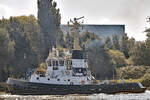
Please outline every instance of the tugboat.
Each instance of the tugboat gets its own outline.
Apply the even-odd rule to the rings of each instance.
[[[82,17],[80,18],[76,18],[72,21],[71,19],[70,22],[72,22],[72,26],[75,34],[74,35],[74,49],[71,51],[67,49],[60,50],[56,48],[57,49],[53,48],[49,54],[48,58],[46,59],[46,63],[47,67],[45,71],[36,70],[27,80],[20,79],[8,78],[7,83],[8,90],[11,94],[28,95],[57,95],[76,94],[87,94],[104,93],[108,94],[121,93],[125,93],[123,92],[130,93],[141,93],[145,92],[146,88],[141,85],[143,84],[139,83],[116,83],[110,84],[108,81],[95,84],[95,78],[93,77],[88,69],[88,66],[85,53],[81,48],[78,42],[79,38],[79,33],[78,29],[80,25],[80,24],[77,20],[81,19]]]

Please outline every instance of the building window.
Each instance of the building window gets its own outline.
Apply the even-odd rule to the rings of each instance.
[[[39,80],[39,77],[37,77],[37,80]]]

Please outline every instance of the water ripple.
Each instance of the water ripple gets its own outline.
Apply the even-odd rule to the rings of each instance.
[[[27,96],[19,95],[7,95],[9,94],[4,95],[0,95],[0,100],[150,100],[150,91],[146,91],[145,93],[137,94],[117,94],[113,95],[101,94],[85,95],[63,95],[65,96],[57,95],[33,95],[35,96],[31,95],[25,95]]]

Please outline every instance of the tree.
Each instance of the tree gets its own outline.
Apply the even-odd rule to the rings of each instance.
[[[132,49],[130,50],[131,58],[134,63],[134,65],[146,65],[146,66],[150,65],[150,61],[149,63],[150,57],[150,53],[148,52],[150,52],[148,48],[147,47],[145,42],[136,42],[136,43]]]
[[[6,25],[0,24],[1,27],[6,29],[7,30],[11,41],[14,41],[14,56],[10,63],[10,64],[12,67],[12,72],[13,76],[22,76],[30,66],[32,69],[33,67],[37,67],[41,62],[45,61],[44,56],[43,58],[44,53],[42,52],[44,52],[43,48],[44,50],[43,44],[44,46],[43,39],[43,38],[39,29],[40,29],[37,23],[37,19],[32,15],[28,16],[24,16],[12,17],[6,21],[4,21],[2,22]],[[20,70],[19,72],[17,71]]]
[[[118,50],[109,50],[109,55],[110,53],[111,60],[114,66],[114,67],[118,68],[119,67],[125,67],[126,65],[126,60],[124,54]]]
[[[13,44],[14,43],[10,41],[9,35],[7,30],[3,28],[0,28],[0,81],[5,81],[9,75],[10,71],[10,69],[11,69],[9,65],[10,61],[12,58],[14,50]]]
[[[119,36],[115,34],[112,36],[113,46],[113,48],[116,50],[120,50],[120,49]]]
[[[129,39],[127,35],[128,34],[124,34],[122,37],[121,44],[121,50],[124,54],[127,59],[129,58]]]
[[[59,45],[63,45],[65,44],[61,44],[64,42],[62,37],[63,35],[60,29],[60,22],[61,18],[60,14],[60,10],[56,8],[57,4],[55,1],[49,0],[38,0],[38,23],[44,39],[43,38],[44,42],[44,49],[45,47],[44,55],[44,59],[46,59],[48,54],[49,54],[49,50],[52,49],[53,46]]]
[[[70,49],[73,49],[73,43],[74,41],[73,34],[67,33],[65,36],[65,46]]]
[[[146,45],[150,50],[150,28],[145,31],[146,33],[147,31],[147,37],[146,41]]]
[[[111,39],[108,35],[105,40],[105,46],[110,49],[113,49],[113,47]]]
[[[134,47],[135,43],[136,42],[134,38],[133,37],[128,40],[128,45],[129,51]],[[130,54],[129,53],[129,55],[130,55]]]

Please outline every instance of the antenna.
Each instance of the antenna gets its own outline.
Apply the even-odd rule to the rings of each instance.
[[[74,21],[76,21],[84,18],[84,16],[78,18],[74,18]]]
[[[81,50],[81,47],[79,45],[79,27],[83,27],[82,28],[84,27],[80,24],[83,24],[83,20],[82,22],[79,22],[77,21],[84,18],[84,16],[78,18],[74,18],[74,20],[69,19],[71,20],[69,21],[73,24],[68,26],[71,26],[74,34],[74,49],[77,50]],[[68,24],[69,24],[69,23],[68,22]]]
[[[68,20],[67,25],[68,28],[67,29],[67,34],[69,34],[70,28],[69,30],[70,22]]]
[[[83,26],[84,28],[83,22],[84,24],[84,18],[82,21],[82,30],[84,29]]]

